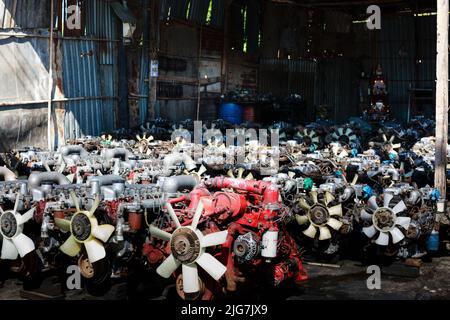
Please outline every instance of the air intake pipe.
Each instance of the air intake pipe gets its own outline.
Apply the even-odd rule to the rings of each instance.
[[[198,184],[199,182],[196,177],[188,175],[185,175],[181,176],[175,176],[169,177],[164,179],[162,186],[162,191],[166,193],[175,193],[182,190],[186,189],[191,190],[195,188]]]
[[[188,155],[183,153],[173,153],[165,156],[163,161],[164,171],[164,175],[169,176],[170,176],[175,166],[182,164],[186,167],[187,171],[190,171],[196,169],[196,164],[194,160]]]
[[[13,172],[6,167],[0,167],[0,180],[5,181],[16,181],[17,179],[17,178],[14,172]]]
[[[59,152],[60,152],[62,156],[67,157],[65,156],[78,155],[81,157],[85,157],[88,156],[88,152],[80,145],[68,145],[61,147]]]
[[[29,188],[36,188],[41,186],[43,182],[51,182],[58,185],[65,185],[70,184],[70,182],[62,173],[56,172],[44,172],[40,173],[34,173],[29,176],[28,180],[28,184]]]

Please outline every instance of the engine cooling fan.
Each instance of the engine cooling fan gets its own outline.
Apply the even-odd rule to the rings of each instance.
[[[175,231],[171,234],[152,225],[150,227],[150,234],[154,237],[170,242],[171,254],[156,270],[159,275],[165,278],[169,278],[181,264],[182,268],[183,290],[186,294],[193,294],[200,291],[200,280],[198,274],[197,264],[216,280],[220,279],[226,271],[226,267],[213,256],[205,252],[207,247],[220,245],[226,242],[228,232],[224,231],[203,235],[201,231],[197,229],[197,226],[203,211],[203,204],[200,200],[190,226],[181,226],[180,222],[170,203],[166,203],[167,210],[176,227]]]
[[[342,144],[343,145],[348,145],[358,143],[358,139],[357,136],[352,129],[347,127],[348,128],[346,128],[341,127],[337,129],[332,133],[331,138],[334,142],[338,142]]]
[[[70,194],[77,210],[70,220],[55,218],[55,224],[63,231],[70,231],[71,234],[59,249],[68,256],[75,257],[81,250],[82,245],[84,245],[89,261],[92,263],[96,262],[102,259],[106,256],[106,252],[102,242],[107,242],[114,231],[115,227],[108,224],[99,225],[97,219],[94,214],[99,205],[100,200],[97,196],[93,205],[89,211],[82,211],[79,207],[79,203],[73,190]]]
[[[341,217],[343,213],[341,204],[331,207],[327,206],[336,199],[334,197],[330,192],[325,192],[324,198],[320,203],[318,200],[318,195],[316,191],[311,191],[310,194],[313,204],[311,207],[304,198],[300,198],[299,203],[300,207],[308,213],[305,215],[296,215],[296,219],[299,225],[309,224],[309,227],[302,233],[311,238],[315,238],[318,229],[319,231],[319,240],[326,240],[332,237],[329,227],[335,230],[339,230],[343,224],[343,223],[334,217]]]
[[[391,241],[395,244],[406,238],[400,227],[407,231],[412,218],[399,216],[397,215],[403,212],[407,209],[405,202],[401,201],[392,207],[391,202],[394,196],[389,193],[384,193],[383,198],[383,205],[380,207],[377,202],[377,198],[373,196],[369,199],[365,208],[361,210],[361,219],[372,224],[368,227],[364,227],[363,232],[368,238],[373,239],[377,233],[379,234],[375,242],[377,245],[384,246],[388,246]]]
[[[298,131],[294,137],[296,139],[297,139],[306,146],[309,146],[315,148],[313,149],[317,149],[320,143],[320,139],[315,130],[305,128],[305,129]]]
[[[19,254],[21,258],[36,249],[34,243],[28,236],[23,233],[23,227],[26,222],[33,218],[35,208],[31,209],[22,215],[18,211],[18,207],[20,198],[20,194],[18,194],[14,205],[14,209],[5,211],[4,212],[0,206],[0,232],[3,238],[0,258],[3,260],[16,260]]]

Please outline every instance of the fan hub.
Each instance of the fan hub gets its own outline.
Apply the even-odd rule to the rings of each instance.
[[[308,146],[312,145],[312,138],[308,136],[304,136],[306,137],[303,137],[303,143]]]
[[[78,213],[72,218],[71,225],[71,232],[77,241],[82,242],[88,239],[91,234],[92,225],[89,219],[86,215],[82,213]]]
[[[201,248],[200,244],[200,240],[196,232],[189,228],[182,227],[174,231],[172,235],[170,244],[172,253],[175,258],[181,262],[187,264],[193,263],[199,257]]]
[[[0,221],[1,231],[2,235],[7,238],[12,238],[17,232],[18,228],[17,221],[13,213],[11,212],[5,212],[1,217]]]
[[[396,216],[394,212],[389,208],[381,207],[383,208],[378,208],[373,215],[373,225],[379,230],[384,232],[392,230],[395,226]]]
[[[310,221],[314,224],[318,226],[325,225],[329,219],[330,217],[328,209],[324,206],[319,204],[316,204],[310,209],[309,214]]]
[[[340,137],[339,135],[338,141],[342,144],[349,144],[350,140],[350,138],[346,135],[341,135]]]

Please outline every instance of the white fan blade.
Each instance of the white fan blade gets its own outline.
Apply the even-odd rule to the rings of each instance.
[[[300,207],[305,210],[309,210],[311,208],[304,198],[300,198],[298,202]]]
[[[343,128],[339,128],[338,131],[339,135],[341,135],[342,137],[344,130],[343,132]]]
[[[402,212],[407,209],[407,208],[404,202],[402,201],[401,201],[392,209],[395,214],[399,214],[398,213]]]
[[[340,137],[335,133],[333,133],[332,137],[336,140]]]
[[[100,204],[100,200],[98,196],[96,196],[93,204],[90,210],[89,211],[89,215],[87,216],[91,217],[93,216],[99,205]]]
[[[315,226],[311,224],[310,225],[308,228],[309,229],[304,230],[303,233],[304,234],[309,237],[312,238],[314,238],[317,232],[317,230]]]
[[[54,219],[56,226],[63,231],[67,232],[70,231],[71,223],[71,221],[69,220],[57,218]]]
[[[379,236],[375,242],[378,245],[383,246],[387,246],[389,243],[389,237],[387,233],[381,232],[380,232]]]
[[[201,242],[202,247],[208,247],[213,246],[220,245],[226,242],[228,234],[228,231],[220,231],[222,232],[217,232],[209,234],[203,237],[202,241]]]
[[[296,215],[295,217],[297,222],[299,225],[303,225],[307,223],[309,220],[308,216],[302,215]]]
[[[317,204],[318,202],[318,195],[316,191],[311,191],[310,194],[310,196],[314,204]]]
[[[197,267],[194,262],[194,264],[187,265],[185,264],[182,265],[183,285],[183,291],[186,293],[194,293],[199,291],[200,290],[199,285],[198,272]]]
[[[209,253],[203,253],[198,259],[196,262],[210,275],[213,279],[218,280],[221,278],[226,271],[226,267],[219,261]]]
[[[181,226],[181,225],[173,209],[173,208],[170,203],[166,203],[166,205],[165,205],[169,214],[169,215],[173,221],[174,221],[177,228],[180,228]]]
[[[70,192],[70,196],[72,200],[72,201],[74,204],[76,208],[76,211],[80,211],[79,204],[79,202],[77,198],[75,193],[72,191]]]
[[[363,232],[368,238],[372,238],[376,233],[377,232],[376,228],[372,225],[373,226],[363,228]]]
[[[383,134],[382,137],[385,142],[389,141],[388,140],[385,134]]]
[[[404,234],[396,227],[392,230],[390,230],[391,235],[393,240],[394,245],[395,244],[399,242],[405,238]]]
[[[348,157],[349,154],[348,153],[346,150],[343,150],[339,155],[339,156],[337,157],[342,158]]]
[[[191,226],[194,230],[198,227],[197,226],[202,214],[204,206],[202,200],[200,199],[199,201],[195,212],[193,218],[191,225]]]
[[[96,262],[106,257],[106,252],[102,243],[96,239],[92,239],[92,240],[87,241],[84,243],[89,261],[92,263]]]
[[[343,224],[342,222],[336,219],[332,218],[330,218],[327,223],[327,225],[331,227],[332,228],[337,231],[338,230],[340,229]]]
[[[33,208],[29,210],[25,213],[23,215],[17,214],[16,217],[17,223],[20,225],[22,225],[29,221],[29,220],[33,218],[35,210],[34,206]]]
[[[326,191],[325,194],[325,202],[327,206],[330,202],[331,202],[335,200],[335,198],[330,192]]]
[[[239,168],[238,171],[237,179],[242,179],[243,174],[245,170],[244,168]]]
[[[99,239],[104,242],[107,242],[110,237],[114,231],[115,229],[115,227],[111,225],[107,224],[102,224],[104,225],[98,225],[92,229],[92,234],[95,238]]]
[[[368,203],[369,207],[374,210],[377,210],[378,209],[378,205],[376,199],[376,198],[377,197],[373,196],[369,198]]]
[[[394,196],[394,195],[389,193],[385,193],[384,196],[383,206],[387,208],[388,208],[390,203]]]
[[[72,235],[60,246],[60,250],[67,255],[73,257],[77,255],[81,249],[81,244],[78,243]]]
[[[3,238],[1,254],[0,258],[3,260],[13,260],[17,259],[18,255],[18,252],[15,246],[11,240],[9,239]]]
[[[149,229],[151,236],[161,239],[161,240],[170,241],[171,237],[171,234],[156,227],[152,225],[150,225]]]
[[[328,209],[330,216],[342,216],[343,214],[342,205],[340,204],[337,205],[332,207]]]
[[[408,230],[411,220],[411,218],[407,217],[397,217],[396,221],[395,222],[396,225],[400,225],[402,227],[406,230]]]
[[[35,248],[34,242],[27,236],[22,233],[21,233],[11,239],[11,240],[16,248],[20,256],[20,257],[24,257],[27,254],[33,251]]]
[[[180,266],[181,262],[175,259],[173,255],[171,254],[156,270],[159,275],[165,278],[169,278],[176,269]]]
[[[369,214],[366,210],[362,209],[364,210],[361,210],[361,218],[366,221],[371,221],[372,219],[372,214]]]
[[[332,237],[330,232],[328,228],[328,227],[321,226],[320,228],[319,226],[320,237],[319,235],[319,240],[326,240],[331,238]]]
[[[203,165],[201,165],[197,174],[200,176],[207,171],[206,167]]]
[[[16,200],[15,200],[13,212],[16,213],[18,212],[18,207],[20,202],[20,198],[21,194],[19,192],[16,196]]]

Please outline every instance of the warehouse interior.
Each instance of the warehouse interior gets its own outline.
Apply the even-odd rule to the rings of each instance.
[[[450,295],[449,273],[450,221],[447,209],[448,155],[448,1],[399,0],[0,0],[0,145],[0,299],[161,299],[206,300],[236,298],[260,288],[260,299],[448,299]],[[384,289],[365,287],[370,265],[380,269]],[[74,264],[82,280],[72,279],[68,268]]]

